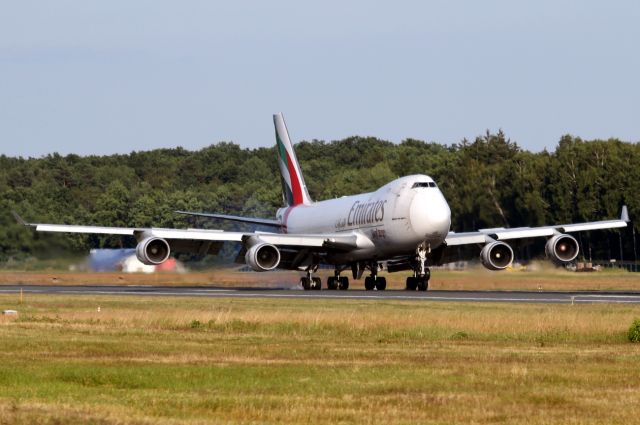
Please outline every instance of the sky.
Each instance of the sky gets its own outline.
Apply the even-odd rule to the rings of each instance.
[[[514,141],[529,151],[553,150],[563,133],[588,139],[616,137],[628,141],[640,141],[640,2],[633,0],[592,1],[552,0],[522,1],[504,0],[380,1],[369,0],[306,2],[287,0],[256,1],[76,0],[2,2],[0,17],[0,155],[38,157],[51,153],[88,155],[118,153],[181,146],[192,151],[220,141],[232,141],[246,148],[274,145],[272,113],[283,112],[293,140],[336,140],[355,135],[372,136],[395,142],[410,138],[449,144],[501,129]]]

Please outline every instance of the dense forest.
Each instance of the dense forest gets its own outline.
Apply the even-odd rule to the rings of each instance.
[[[524,150],[501,133],[487,133],[471,142],[467,140],[448,146],[411,139],[396,144],[374,138],[353,137],[334,142],[304,141],[295,146],[311,196],[317,200],[373,190],[399,176],[418,173],[428,174],[437,181],[452,208],[452,230],[461,231],[503,226],[516,227],[617,218],[622,204],[628,204],[632,220],[640,210],[640,145],[614,139],[586,141],[570,136],[563,136],[554,151],[534,153]],[[78,235],[37,235],[15,223],[10,213],[13,208],[29,221],[120,226],[184,227],[196,225],[206,227],[229,228],[227,224],[175,215],[174,210],[206,211],[272,218],[282,201],[275,148],[244,149],[232,143],[219,143],[197,151],[176,148],[107,156],[48,155],[40,158],[17,158],[0,156],[0,262],[53,252],[86,252],[89,248],[130,246],[133,242],[119,238]],[[625,260],[635,259],[635,232],[627,228],[621,232],[596,232],[580,236],[584,254],[589,255],[584,245],[588,243],[595,258],[619,258],[622,244]]]

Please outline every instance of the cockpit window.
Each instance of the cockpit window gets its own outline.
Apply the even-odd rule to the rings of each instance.
[[[412,187],[412,188],[429,187],[437,187],[436,183],[434,182],[416,182]]]

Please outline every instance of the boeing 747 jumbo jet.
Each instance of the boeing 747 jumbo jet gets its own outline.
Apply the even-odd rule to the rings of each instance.
[[[321,279],[313,276],[321,263],[335,266],[335,274],[327,279],[326,288],[345,290],[349,288],[349,278],[340,274],[350,269],[355,280],[368,272],[363,284],[366,290],[386,290],[386,279],[378,274],[383,268],[390,272],[412,270],[413,274],[406,279],[406,290],[427,290],[430,276],[429,266],[442,264],[446,258],[446,251],[452,247],[463,245],[479,245],[481,263],[490,270],[503,270],[511,264],[514,258],[513,250],[506,241],[525,238],[546,237],[546,254],[556,263],[572,262],[580,252],[578,242],[570,233],[583,231],[626,227],[628,220],[627,208],[623,207],[620,219],[585,223],[538,227],[481,229],[473,232],[457,233],[450,231],[451,213],[446,200],[433,179],[426,175],[410,175],[392,181],[373,192],[315,202],[310,197],[282,115],[277,113],[274,117],[278,159],[281,176],[285,206],[277,211],[275,220],[183,211],[179,213],[261,225],[274,228],[274,232],[238,232],[198,229],[128,228],[51,224],[30,224],[15,216],[21,223],[42,232],[56,232],[129,235],[137,239],[136,255],[141,262],[151,265],[161,264],[168,259],[172,251],[216,255],[225,241],[242,244],[241,257],[255,271],[266,272],[277,268],[307,272],[299,281],[304,290],[321,289]]]

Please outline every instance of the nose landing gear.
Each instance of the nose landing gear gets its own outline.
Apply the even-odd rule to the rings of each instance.
[[[407,277],[406,282],[406,290],[416,291],[416,289],[420,291],[427,291],[429,278],[430,277],[429,272],[424,276],[415,276]]]
[[[430,247],[426,247],[424,243],[417,247],[413,271],[413,276],[406,278],[406,290],[410,290],[415,291],[416,289],[420,291],[427,291],[430,277],[430,271],[428,267],[426,267],[427,258],[427,254]]]

